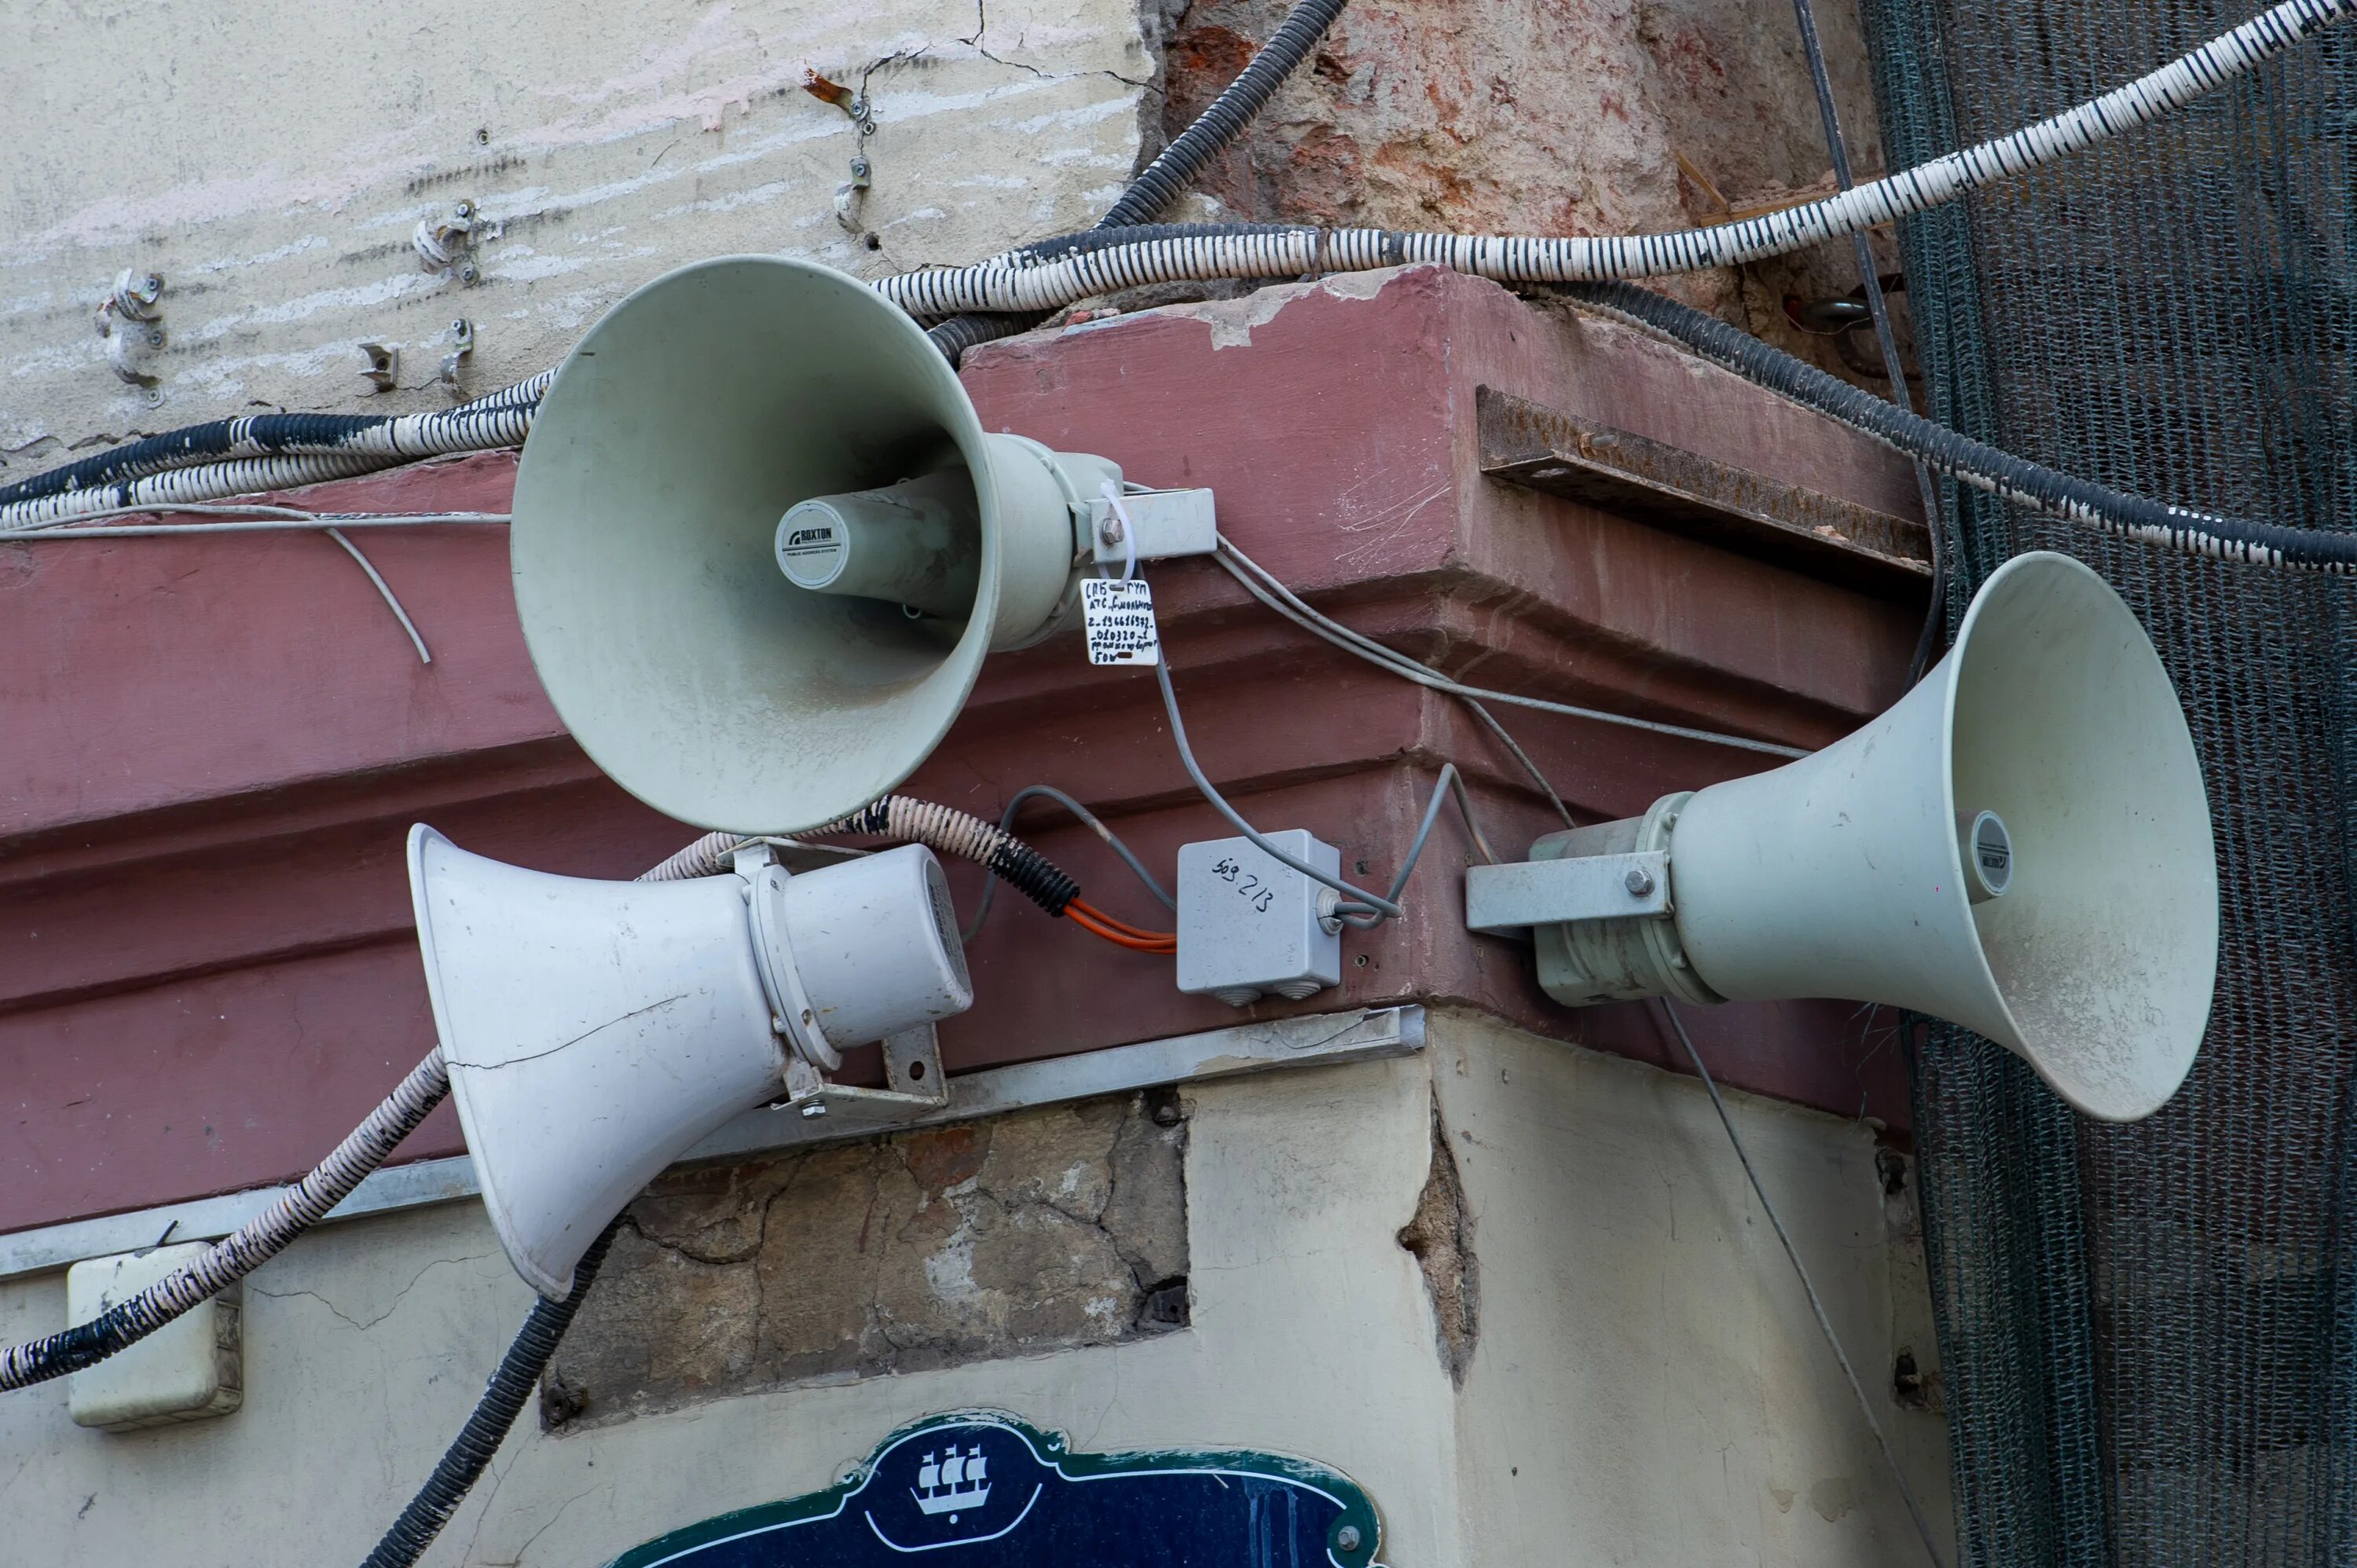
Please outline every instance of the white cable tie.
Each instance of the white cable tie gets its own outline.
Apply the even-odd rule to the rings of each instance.
[[[1124,492],[1121,484],[1107,478],[1101,487],[1101,495],[1109,504],[1121,528],[1125,553],[1125,563],[1119,580],[1129,581],[1135,577],[1137,563],[1135,522],[1126,507]],[[1107,575],[1101,563],[1098,575],[1101,578]]]

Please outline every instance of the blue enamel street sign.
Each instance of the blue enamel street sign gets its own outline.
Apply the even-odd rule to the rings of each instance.
[[[610,1568],[881,1568],[917,1554],[943,1568],[1376,1568],[1378,1524],[1372,1503],[1355,1484],[1325,1466],[1275,1455],[1229,1451],[1162,1451],[1113,1455],[1071,1454],[1062,1438],[1001,1413],[965,1412],[932,1417],[890,1434],[860,1468],[824,1492],[738,1511],[677,1530],[622,1555]]]

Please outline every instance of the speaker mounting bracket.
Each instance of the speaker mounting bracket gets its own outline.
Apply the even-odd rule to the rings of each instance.
[[[805,1118],[825,1117],[836,1129],[884,1129],[912,1122],[943,1109],[950,1102],[946,1077],[942,1066],[935,1026],[930,1024],[888,1037],[881,1044],[887,1083],[882,1089],[834,1083],[799,1056],[790,1058],[785,1076],[788,1096],[781,1108],[795,1108]]]
[[[1661,851],[1638,851],[1469,867],[1467,875],[1467,926],[1476,931],[1497,933],[1534,926],[1664,915],[1670,911],[1668,854]]]
[[[1086,514],[1082,521],[1095,564],[1119,567],[1129,558],[1141,562],[1213,553],[1218,539],[1213,493],[1210,489],[1135,490],[1125,495],[1118,509],[1109,498],[1101,496],[1083,503]]]

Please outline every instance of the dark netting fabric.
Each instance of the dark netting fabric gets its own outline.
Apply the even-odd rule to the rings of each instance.
[[[1934,1026],[1917,1060],[1918,1138],[1964,1563],[2167,1565],[2357,1563],[2357,1287],[2352,1104],[2357,1028],[2350,848],[2357,741],[2350,584],[2177,560],[2025,516],[1950,485],[1943,493],[1952,627],[1974,588],[2015,552],[2063,549],[2096,565],[2139,611],[2178,683],[2206,770],[2221,856],[2223,931],[2216,1008],[2199,1066],[2172,1105],[2142,1125],[2106,1128],[2078,1120],[2002,1049]],[[2337,29],[2179,115],[1904,227],[1902,253],[1932,413],[1975,436],[2115,488],[2229,514],[2338,531],[2357,522],[2357,29]],[[2251,0],[1863,0],[1892,167],[1914,163],[2086,99],[2248,17]]]

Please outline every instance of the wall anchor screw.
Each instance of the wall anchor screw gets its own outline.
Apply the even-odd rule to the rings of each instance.
[[[1338,1549],[1344,1552],[1355,1551],[1361,1543],[1361,1533],[1356,1526],[1345,1524],[1337,1531],[1336,1543]]]

